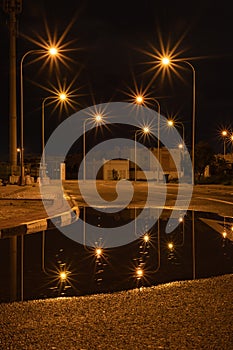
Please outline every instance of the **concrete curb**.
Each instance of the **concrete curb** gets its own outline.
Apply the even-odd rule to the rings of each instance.
[[[39,232],[51,229],[62,227],[69,225],[78,220],[80,212],[78,206],[74,205],[70,211],[63,212],[55,216],[37,220],[30,221],[13,227],[1,229],[0,232],[0,238],[9,238],[13,236],[17,236],[30,234]]]

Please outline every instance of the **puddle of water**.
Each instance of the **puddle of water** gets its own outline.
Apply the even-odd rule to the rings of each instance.
[[[155,285],[172,281],[215,276],[233,272],[233,219],[219,216],[214,214],[188,211],[183,217],[183,212],[177,212],[177,226],[169,235],[165,231],[171,211],[163,209],[159,220],[151,226],[154,212],[148,209],[147,216],[142,220],[138,219],[141,209],[137,208],[125,209],[117,213],[101,213],[91,208],[80,208],[80,221],[85,217],[85,222],[91,224],[96,231],[96,235],[86,233],[84,242],[75,242],[56,229],[31,234],[24,237],[23,286],[24,300],[59,296],[82,295],[103,292],[111,292],[143,286]],[[0,244],[0,278],[2,282],[0,290],[0,301],[9,301],[10,284],[9,251],[10,243],[8,239],[1,239]],[[101,236],[101,228],[108,228],[119,227],[132,222],[132,240],[125,245],[105,248],[105,236]],[[21,284],[20,277],[21,261],[20,257],[21,245],[20,237],[18,237],[18,295],[20,300]],[[84,222],[82,228],[86,231]],[[63,271],[63,275],[58,274]]]

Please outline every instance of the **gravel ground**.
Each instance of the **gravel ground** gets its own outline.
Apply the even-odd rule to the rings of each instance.
[[[233,305],[232,301],[233,289],[233,275],[223,276],[191,281],[174,282],[158,286],[115,293],[79,297],[61,298],[0,304],[1,329],[0,338],[0,350],[46,350],[50,349],[63,350],[67,349],[72,350],[112,349],[119,350],[166,349],[199,349],[228,350],[233,349],[233,334],[232,330],[233,318]]]

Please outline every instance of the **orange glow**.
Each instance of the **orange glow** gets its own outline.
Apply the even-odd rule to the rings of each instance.
[[[59,98],[61,101],[65,101],[67,98],[67,97],[66,93],[63,92],[59,94]]]
[[[138,95],[137,97],[136,95],[136,103],[139,104],[143,104],[144,100],[143,96],[142,95]]]
[[[169,243],[168,244],[168,248],[171,250],[173,250],[174,246],[175,245],[171,242]]]
[[[143,130],[144,133],[149,133],[150,131],[149,127],[144,127]]]
[[[148,240],[150,239],[148,234],[145,234],[143,237],[144,241],[146,242],[150,241]]]
[[[55,47],[50,47],[48,51],[49,51],[50,55],[55,56],[58,54],[58,49]]]
[[[167,122],[168,126],[174,126],[174,121],[172,120],[168,120]]]
[[[227,136],[228,132],[225,130],[222,131],[222,135],[223,137]]]
[[[99,114],[98,113],[95,117],[95,121],[97,122],[101,122],[102,120],[102,116]]]
[[[96,248],[95,250],[95,254],[98,259],[103,253],[103,249],[101,248]]]
[[[67,280],[67,272],[65,271],[61,271],[59,275],[60,277],[61,282],[63,282]]]
[[[139,279],[140,278],[142,277],[144,273],[142,268],[137,268],[136,271],[136,275]]]
[[[170,58],[168,57],[163,57],[161,60],[162,64],[165,65],[165,66],[170,64]]]

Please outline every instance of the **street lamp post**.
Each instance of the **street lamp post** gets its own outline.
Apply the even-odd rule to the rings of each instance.
[[[45,53],[46,51],[44,50],[30,50],[23,55],[20,62],[20,140],[21,156],[21,160],[20,169],[21,167],[20,176],[20,184],[23,185],[25,184],[24,163],[24,101],[23,80],[23,64],[25,59],[28,55]],[[48,55],[52,56],[56,56],[58,52],[58,51],[56,47],[49,47],[47,51],[48,51]]]
[[[85,136],[86,130],[86,125],[87,121],[93,120],[91,121],[93,121],[97,124],[101,123],[103,119],[102,116],[103,115],[98,114],[93,117],[85,119],[83,123],[83,181],[87,180],[86,179],[86,134]]]
[[[222,132],[223,140],[223,155],[225,161],[226,155],[226,138],[228,134],[227,130],[223,130]]]
[[[137,130],[136,129],[134,140],[134,153],[135,169],[135,175],[134,173],[135,183],[137,180],[137,151],[136,153],[137,149],[136,147],[137,141],[136,143],[137,139],[137,134],[139,133],[148,134],[150,131],[149,127],[144,127],[143,129]]]
[[[42,102],[42,106],[41,123],[41,137],[42,151],[41,149],[42,155],[42,163],[41,161],[42,169],[42,173],[41,180],[43,181],[45,179],[46,175],[45,156],[44,150],[45,144],[45,126],[44,128],[45,120],[45,115],[44,117],[45,109],[45,102],[48,100],[54,98],[51,96],[47,96],[49,97],[44,98]]]
[[[168,126],[171,127],[175,127],[176,123],[177,124],[181,125],[182,129],[182,144],[180,144],[178,145],[179,149],[183,150],[182,151],[183,160],[184,162],[184,153],[185,137],[185,132],[184,125],[183,123],[179,121],[175,121],[171,119],[170,118],[167,122]],[[184,175],[184,170],[183,173]]]
[[[195,70],[192,64],[189,62],[185,60],[175,60],[177,63],[177,61],[182,62],[186,64],[191,68],[192,72],[192,149],[191,153],[192,163],[192,185],[196,184],[195,183],[195,161],[194,157],[195,153],[195,116],[196,96],[196,75]],[[195,251],[195,238],[194,217],[194,211],[192,211],[192,246],[193,266],[193,279],[197,278],[196,277],[196,272]],[[169,66],[172,60],[168,57],[163,57],[161,60],[161,64],[165,66]]]
[[[41,164],[42,176],[42,181],[45,180],[46,176],[46,172],[45,155],[44,149],[45,147],[45,107],[46,101],[52,99],[54,103],[54,101],[60,101],[61,103],[66,101],[68,97],[67,97],[66,93],[62,92],[61,92],[56,96],[48,96],[43,99],[42,104],[41,124],[41,133],[42,153],[42,160]]]
[[[157,99],[153,98],[153,101],[156,103],[158,111],[158,119],[157,126],[158,130],[157,139],[157,156],[159,164],[160,162],[160,115],[161,111],[160,104]],[[135,99],[136,104],[141,105],[144,103],[144,96],[140,95],[137,95]],[[157,168],[157,182],[159,182],[159,165]]]
[[[176,60],[178,59],[174,60],[177,62],[177,61],[182,63],[182,62],[186,64],[191,68],[192,72],[192,148],[191,152],[192,164],[192,185],[196,184],[195,183],[195,136],[195,117],[196,111],[195,113],[196,103],[196,75],[195,70],[192,64],[189,62],[185,60]],[[170,65],[172,60],[168,57],[163,57],[161,60],[161,64],[165,66],[169,66]]]

